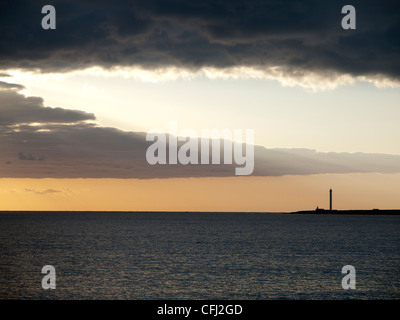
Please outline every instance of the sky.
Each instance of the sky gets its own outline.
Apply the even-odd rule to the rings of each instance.
[[[340,209],[400,208],[400,115],[399,4],[394,1],[352,1],[356,11],[356,29],[345,30],[341,27],[343,2],[337,1],[156,1],[52,1],[56,14],[56,29],[43,29],[41,8],[48,3],[33,1],[3,1],[0,5],[0,153],[0,210],[245,211],[294,211],[328,207],[328,190],[334,188],[334,207]],[[146,151],[151,143],[146,140],[146,133],[156,130],[168,133],[170,121],[176,121],[179,130],[190,129],[197,138],[202,129],[254,129],[254,169],[249,176],[235,176],[235,164],[150,165],[146,160]]]

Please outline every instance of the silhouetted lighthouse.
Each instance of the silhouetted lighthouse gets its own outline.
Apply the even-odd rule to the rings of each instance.
[[[329,194],[329,207],[330,209],[328,210],[332,211],[332,189],[330,189]]]

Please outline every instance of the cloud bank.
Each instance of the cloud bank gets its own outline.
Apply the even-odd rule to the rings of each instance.
[[[113,128],[98,126],[95,122],[95,115],[77,110],[70,110],[45,106],[42,97],[26,97],[14,89],[19,86],[5,85],[0,91],[0,178],[10,177],[27,178],[138,178],[142,179],[188,177],[226,177],[235,175],[236,164],[204,165],[149,165],[146,160],[146,150],[152,142],[146,141],[146,134],[142,132],[127,132]],[[309,174],[333,173],[372,172],[393,173],[400,172],[400,156],[394,155],[354,153],[322,153],[306,149],[269,149],[259,146],[255,146],[255,168],[252,176],[304,175]]]
[[[146,70],[157,70],[171,67],[196,72],[200,70],[224,70],[227,75],[240,68],[248,68],[266,78],[280,79],[288,85],[295,83],[309,88],[319,82],[329,82],[327,87],[349,81],[348,77],[362,79],[381,85],[391,85],[400,81],[399,38],[400,24],[399,20],[400,3],[396,1],[353,0],[352,4],[357,10],[357,30],[343,30],[341,24],[343,3],[339,1],[327,1],[309,0],[302,1],[282,0],[271,1],[243,0],[228,1],[212,0],[197,1],[177,0],[119,1],[87,0],[77,1],[57,0],[51,1],[57,12],[57,30],[43,30],[41,26],[43,0],[4,1],[0,6],[0,69],[11,69],[38,70],[42,72],[65,72],[97,66],[107,69],[118,67],[134,67]]]

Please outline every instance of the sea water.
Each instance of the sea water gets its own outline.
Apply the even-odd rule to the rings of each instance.
[[[256,299],[400,299],[400,216],[288,214],[262,213],[125,213],[117,212],[23,213],[0,213],[0,299]],[[40,271],[45,264],[54,266],[56,273],[56,289],[44,290],[41,285],[44,275]],[[342,268],[346,265],[352,265],[356,272],[356,288],[345,290],[342,286]]]

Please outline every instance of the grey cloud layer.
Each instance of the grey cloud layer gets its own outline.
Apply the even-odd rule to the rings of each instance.
[[[79,111],[45,107],[40,97],[26,97],[12,88],[0,90],[0,178],[8,177],[31,178],[143,178],[204,177],[221,177],[234,176],[236,165],[149,165],[146,160],[146,151],[151,142],[147,142],[145,133],[135,132],[125,132],[117,129],[97,126],[89,120],[94,119],[94,115]],[[345,173],[356,172],[380,172],[389,173],[400,172],[400,156],[376,154],[320,153],[305,149],[267,149],[256,145],[255,152],[255,168],[253,176],[275,176],[291,174]]]
[[[81,111],[58,108],[44,107],[43,100],[41,97],[26,97],[13,90],[0,90],[0,125],[9,125],[25,123],[75,123],[80,121],[95,120],[95,115]],[[9,84],[8,88],[19,88],[24,86],[14,84]],[[7,86],[0,83],[0,87],[7,88]]]
[[[286,73],[293,74],[304,71],[349,73],[355,76],[381,74],[398,80],[400,76],[400,61],[398,57],[400,46],[399,34],[400,28],[400,2],[388,0],[377,1],[367,0],[355,0],[351,2],[357,9],[357,30],[346,31],[341,28],[341,7],[347,3],[339,1],[306,0],[302,1],[283,0],[269,1],[243,0],[223,1],[215,0],[193,1],[184,0],[112,1],[95,1],[85,0],[77,1],[57,0],[51,1],[57,11],[57,29],[44,31],[41,27],[41,7],[48,2],[32,0],[2,2],[0,6],[0,68],[20,68],[64,71],[98,65],[106,67],[119,66],[140,66],[147,68],[166,66],[176,66],[195,69],[205,66],[211,66],[219,68],[243,65],[256,67],[281,66]]]
[[[0,89],[14,89],[21,90],[26,88],[24,86],[19,84],[11,83],[0,81]],[[1,75],[0,73],[0,76],[4,76],[6,75]]]

